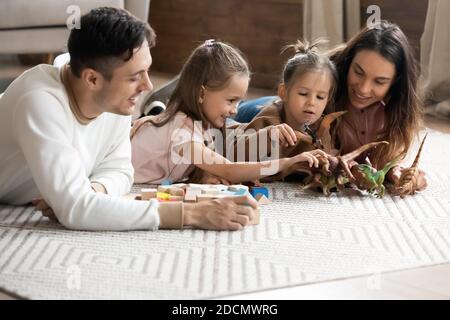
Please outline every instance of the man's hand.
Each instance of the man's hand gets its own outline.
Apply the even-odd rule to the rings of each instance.
[[[50,208],[44,199],[40,198],[36,198],[31,200],[32,205],[36,207],[37,210],[41,211],[42,215],[49,218],[49,219],[54,221],[58,221],[52,209],[53,208]]]
[[[247,195],[246,196],[234,197],[230,197],[190,204],[185,202],[184,207],[184,225],[201,229],[214,230],[240,230],[245,226],[256,216],[258,205],[254,198]]]

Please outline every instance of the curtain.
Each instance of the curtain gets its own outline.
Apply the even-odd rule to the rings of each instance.
[[[427,106],[426,111],[429,114],[446,117],[450,117],[450,15],[450,0],[429,0],[424,32],[421,38],[421,85],[425,92],[425,102]]]
[[[304,38],[311,41],[319,37],[326,37],[329,41],[329,48],[343,43],[360,30],[360,7],[359,0],[303,0],[303,34]]]

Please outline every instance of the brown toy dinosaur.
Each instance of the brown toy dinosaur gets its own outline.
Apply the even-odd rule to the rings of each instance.
[[[417,180],[412,178],[419,174],[418,164],[422,151],[424,143],[427,137],[427,133],[423,139],[417,153],[415,158],[409,170],[405,170],[401,175],[399,179],[398,187],[395,188],[390,192],[394,195],[399,195],[402,199],[408,195],[414,194],[417,189]]]
[[[305,142],[315,147],[323,150],[330,155],[328,158],[319,158],[319,168],[312,168],[304,163],[298,163],[275,175],[261,179],[262,182],[281,180],[294,173],[301,173],[306,174],[305,185],[304,189],[321,189],[324,195],[330,196],[332,188],[343,189],[345,184],[349,181],[350,171],[347,164],[349,161],[353,160],[368,150],[382,144],[389,144],[385,141],[375,142],[364,145],[349,153],[341,156],[336,156],[332,155],[333,151],[332,140],[330,132],[330,126],[336,119],[343,115],[347,111],[342,111],[329,114],[324,117],[319,127],[315,133],[306,130],[309,134],[298,131],[296,133],[298,141]]]
[[[310,167],[304,163],[298,163],[277,174],[275,178],[282,179],[294,173],[303,173],[307,175],[303,189],[312,189],[314,190],[321,189],[324,195],[328,196],[331,194],[331,190],[335,188],[342,190],[347,182],[349,182],[349,176],[350,174],[347,168],[346,163],[356,158],[363,153],[370,149],[383,144],[389,144],[385,141],[378,142],[374,142],[364,145],[349,153],[341,156],[330,156],[327,158],[319,158],[319,168]]]

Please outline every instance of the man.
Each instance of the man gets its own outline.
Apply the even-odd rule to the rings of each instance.
[[[68,42],[68,47],[71,58],[70,65],[59,68],[48,65],[39,65],[25,72],[11,84],[0,100],[0,202],[18,205],[28,204],[34,199],[33,204],[48,215],[53,212],[60,223],[71,229],[96,230],[119,230],[194,227],[208,229],[223,229],[238,230],[247,224],[252,217],[257,206],[256,201],[247,197],[223,199],[194,204],[172,203],[159,203],[155,200],[149,201],[137,201],[121,197],[129,192],[133,182],[133,173],[129,135],[132,114],[141,91],[153,89],[148,74],[152,61],[150,50],[155,41],[155,34],[148,24],[137,19],[124,10],[111,8],[97,8],[81,18],[81,29],[72,29]]]

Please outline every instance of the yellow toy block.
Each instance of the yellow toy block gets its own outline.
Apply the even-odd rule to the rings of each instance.
[[[157,192],[157,193],[156,197],[160,200],[169,200],[171,195],[167,193],[163,192]]]

